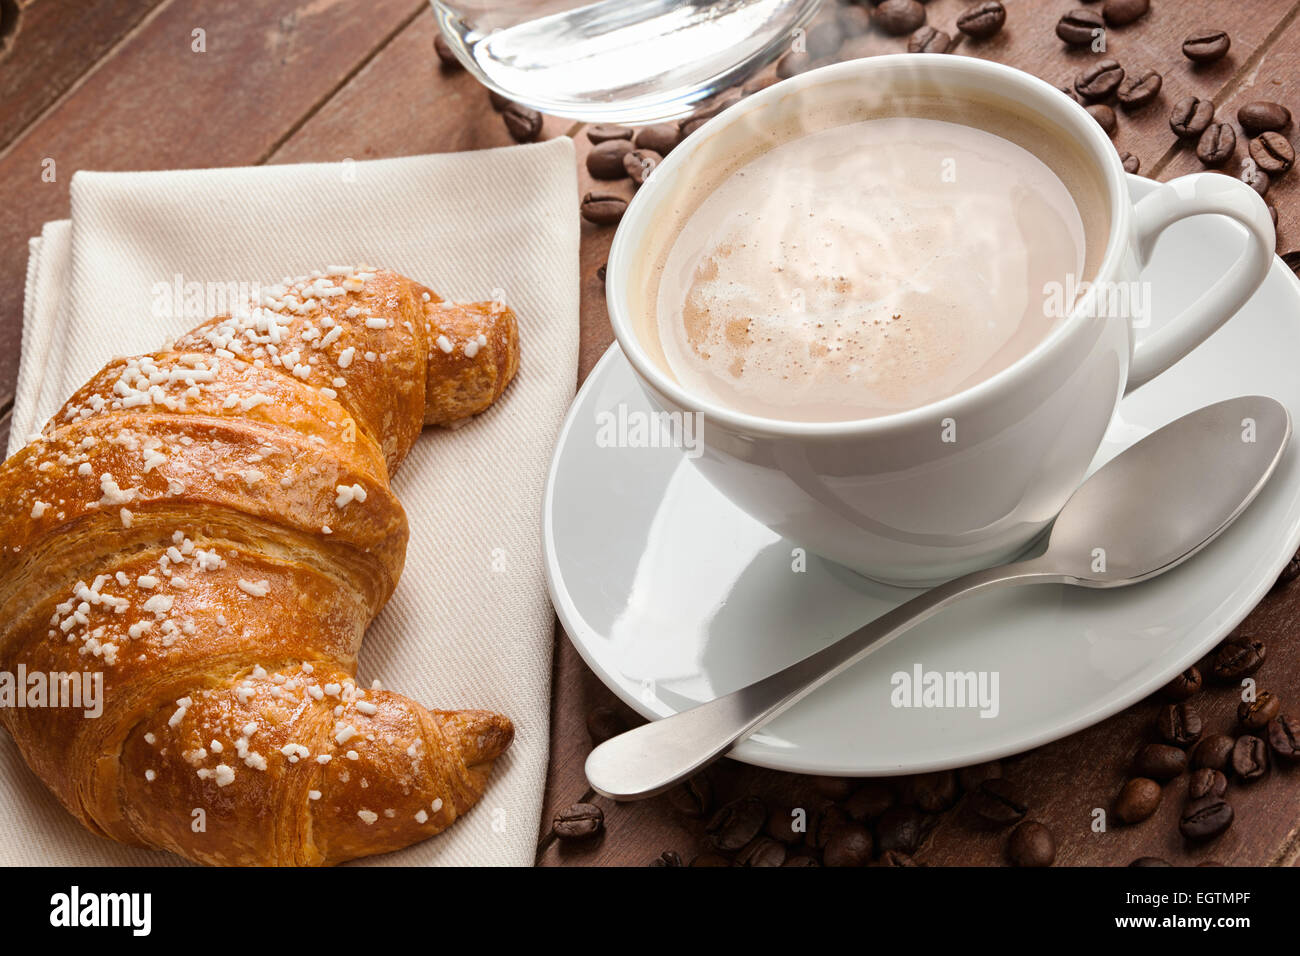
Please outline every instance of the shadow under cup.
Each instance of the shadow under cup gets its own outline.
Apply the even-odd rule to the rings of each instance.
[[[1126,325],[1059,320],[1023,357],[987,380],[920,408],[859,420],[798,421],[757,416],[690,392],[672,373],[658,333],[658,293],[664,265],[684,221],[731,174],[780,144],[832,127],[887,117],[912,117],[973,127],[1006,139],[1037,157],[1066,186],[1083,224],[1085,268],[1079,283],[1126,257],[1124,238],[1110,235],[1120,202],[1127,203],[1117,153],[1088,114],[1061,92],[1012,68],[954,57],[899,55],[845,63],[801,75],[750,97],[704,126],[675,149],[640,191],[625,217],[610,256],[607,291],[613,328],[652,404],[666,415],[698,415],[704,450],[694,464],[733,502],[794,542],[879,580],[906,585],[930,584],[1016,556],[1047,526],[1082,478],[1122,393],[1132,334]],[[945,421],[955,426],[957,441],[940,440]],[[1049,349],[1045,345],[1068,335],[1071,341]]]

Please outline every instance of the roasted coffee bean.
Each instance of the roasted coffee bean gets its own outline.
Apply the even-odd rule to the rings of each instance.
[[[814,25],[808,29],[805,35],[805,50],[812,58],[819,59],[830,56],[838,51],[844,39],[843,32],[836,20],[825,20]]]
[[[1083,104],[1083,99],[1075,90],[1072,83],[1067,82],[1058,86],[1058,89],[1066,95],[1072,100],[1077,103]]]
[[[1235,743],[1231,761],[1233,772],[1243,781],[1254,781],[1264,776],[1268,770],[1268,747],[1263,739],[1253,735],[1242,735]]]
[[[1224,123],[1212,123],[1201,136],[1197,143],[1196,152],[1198,158],[1204,165],[1212,167],[1222,165],[1235,153],[1236,137],[1232,127]]]
[[[1036,821],[1025,821],[1018,825],[1012,832],[1008,841],[1007,854],[1012,865],[1019,867],[1043,867],[1050,866],[1054,860],[1056,851],[1055,840],[1050,830],[1044,825]]]
[[[1117,119],[1113,109],[1107,105],[1099,103],[1087,105],[1086,110],[1109,136],[1113,137],[1117,129]]]
[[[853,793],[842,805],[849,818],[860,823],[876,819],[893,805],[895,800],[893,791],[886,785],[878,781],[870,781]]]
[[[595,836],[603,829],[604,821],[603,811],[597,806],[584,803],[576,803],[561,811],[554,817],[552,830],[555,836],[562,840],[570,840],[587,839]]]
[[[1184,809],[1180,819],[1179,828],[1184,837],[1198,841],[1207,840],[1222,834],[1232,823],[1234,816],[1233,808],[1222,797],[1206,796],[1189,802]]]
[[[957,798],[957,784],[955,772],[949,770],[918,774],[905,779],[900,794],[902,802],[912,805],[927,813],[939,813],[953,805]]]
[[[633,138],[633,143],[636,148],[650,150],[662,156],[666,156],[678,142],[679,130],[676,124],[670,123],[665,123],[644,127],[638,130]]]
[[[961,768],[958,772],[958,781],[963,792],[969,793],[975,790],[986,780],[1002,778],[1003,774],[1003,769],[1000,761],[996,760]]]
[[[1139,751],[1134,761],[1133,770],[1137,775],[1163,781],[1170,780],[1184,772],[1187,767],[1187,755],[1181,748],[1165,744],[1148,744]]]
[[[1130,110],[1139,109],[1149,104],[1159,95],[1163,81],[1162,75],[1152,69],[1141,72],[1127,75],[1117,90],[1117,97],[1122,106]]]
[[[1252,157],[1243,161],[1241,173],[1239,178],[1262,197],[1266,194],[1271,184],[1269,174],[1262,169]]]
[[[1182,52],[1189,59],[1197,63],[1211,63],[1220,59],[1228,53],[1231,43],[1229,35],[1222,30],[1208,29],[1195,31],[1183,41]]]
[[[1249,730],[1261,730],[1280,713],[1280,699],[1268,690],[1259,693],[1253,701],[1242,701],[1239,705],[1237,711],[1238,720],[1242,726]]]
[[[924,834],[925,821],[922,815],[914,808],[906,807],[894,807],[884,813],[875,824],[876,845],[882,852],[891,850],[910,855],[915,853]]]
[[[767,819],[767,810],[759,798],[751,796],[741,798],[723,806],[710,819],[705,828],[712,844],[718,851],[733,852],[744,847],[762,830]]]
[[[798,854],[787,858],[782,867],[820,867],[821,863],[814,857],[806,854]]]
[[[814,814],[810,821],[806,842],[816,849],[823,849],[835,831],[839,827],[850,822],[849,816],[839,805],[830,804]]]
[[[1140,159],[1126,151],[1120,154],[1122,165],[1125,171],[1130,174],[1137,174],[1140,169]]]
[[[1131,867],[1171,867],[1173,864],[1161,858],[1155,857],[1142,857],[1132,861],[1128,866]]]
[[[615,708],[603,705],[593,708],[588,714],[586,720],[586,726],[593,743],[598,745],[628,730],[627,722]],[[598,275],[603,283],[605,266],[602,265],[598,271]]]
[[[751,842],[737,857],[737,862],[743,867],[780,867],[785,863],[787,852],[786,848],[781,842],[761,836]]]
[[[1288,763],[1300,761],[1300,719],[1285,715],[1281,715],[1268,723],[1267,732],[1269,744],[1277,758]]]
[[[804,837],[807,824],[806,814],[797,814],[795,808],[787,806],[777,806],[772,809],[768,816],[764,831],[769,837],[787,845],[797,843]],[[801,829],[795,830],[796,821],[802,821]]]
[[[1027,815],[1028,807],[1016,788],[1003,778],[992,778],[982,782],[976,789],[970,792],[967,799],[971,810],[982,819],[991,823],[1004,826],[1020,822]]]
[[[1081,8],[1069,12],[1062,16],[1056,27],[1056,35],[1070,46],[1090,46],[1100,31],[1104,32],[1104,22],[1101,14],[1085,8]]]
[[[708,122],[709,117],[693,117],[679,122],[679,135],[680,139],[684,140],[701,127]]]
[[[634,131],[629,127],[616,124],[596,124],[586,128],[586,135],[591,144],[598,144],[612,140],[631,140]]]
[[[1187,702],[1166,705],[1157,717],[1157,729],[1162,739],[1168,743],[1183,747],[1189,746],[1199,739],[1202,731],[1202,721],[1197,711]]]
[[[658,153],[644,149],[635,149],[623,155],[623,164],[628,175],[637,186],[643,185],[646,180],[663,159]]]
[[[1135,824],[1147,819],[1155,812],[1161,802],[1162,792],[1160,784],[1154,779],[1139,776],[1128,780],[1120,791],[1114,806],[1115,815],[1124,823]]]
[[[589,173],[595,178],[605,180],[613,180],[625,178],[628,174],[623,157],[634,149],[631,139],[613,139],[600,142],[591,149],[586,158],[586,166]]]
[[[692,819],[699,819],[710,815],[713,809],[714,791],[711,778],[705,773],[700,773],[688,779],[668,792],[669,801],[677,811]]]
[[[1272,101],[1252,101],[1239,108],[1237,115],[1239,123],[1248,134],[1255,135],[1270,131],[1281,131],[1291,124],[1291,112],[1285,107]]]
[[[1188,789],[1188,799],[1197,799],[1207,796],[1223,797],[1227,787],[1227,777],[1220,771],[1209,768],[1201,768],[1192,772],[1189,778]]]
[[[1300,553],[1293,556],[1280,573],[1278,578],[1273,587],[1279,587],[1284,586],[1300,576]],[[1291,262],[1287,262],[1288,266],[1295,272],[1296,266]],[[1276,216],[1273,223],[1276,225]],[[1284,255],[1284,261],[1287,261]]]
[[[856,781],[844,777],[828,776],[814,776],[812,780],[815,791],[820,795],[830,800],[838,801],[846,799],[853,791]]]
[[[951,37],[946,33],[926,24],[918,30],[910,37],[907,50],[912,53],[925,53],[942,54],[947,52],[951,45]]]
[[[1122,26],[1133,22],[1145,15],[1149,11],[1150,5],[1149,0],[1106,0],[1103,6],[1103,15],[1107,24],[1113,26]]]
[[[543,123],[542,113],[518,103],[510,102],[503,107],[501,111],[504,122],[511,137],[518,142],[529,142],[536,139],[541,131]]]
[[[1078,76],[1075,82],[1075,90],[1087,100],[1094,101],[1102,100],[1114,94],[1125,78],[1125,71],[1119,63],[1111,58],[1097,62],[1089,67]]]
[[[781,79],[787,79],[804,72],[811,68],[812,60],[806,53],[792,50],[781,56],[777,63],[776,74]]]
[[[459,71],[465,67],[456,55],[443,34],[440,32],[435,35],[433,43],[436,54],[442,66],[451,71]]]
[[[698,107],[689,118],[678,122],[680,126],[695,120],[704,120],[714,117],[740,102],[744,95],[738,90],[732,89],[724,92],[713,98],[709,102]]]
[[[869,865],[879,867],[917,867],[921,865],[915,862],[915,860],[909,855],[890,850],[882,853],[878,859]]]
[[[684,863],[679,853],[673,850],[665,850],[649,864],[652,867],[684,867]]]
[[[1208,768],[1225,772],[1229,765],[1235,741],[1226,734],[1211,734],[1202,738],[1195,746],[1190,755],[1190,766],[1194,769]]]
[[[870,30],[870,13],[866,6],[858,4],[846,4],[838,7],[836,13],[836,19],[845,37],[853,37],[865,34]]]
[[[583,218],[597,225],[612,225],[618,222],[626,210],[628,204],[626,200],[617,195],[598,193],[586,193],[581,202],[580,211]]]
[[[511,103],[509,99],[493,90],[487,90],[491,106],[494,111],[499,113],[504,111]]]
[[[1188,699],[1201,689],[1203,685],[1203,679],[1198,667],[1192,666],[1174,678],[1161,690],[1166,699],[1174,701],[1182,701]]]
[[[975,39],[986,39],[998,33],[1002,28],[1006,19],[1006,9],[999,0],[988,0],[988,2],[982,2],[968,8],[957,17],[956,26],[962,32]]]
[[[1265,171],[1272,174],[1285,173],[1291,169],[1295,160],[1295,152],[1290,142],[1279,132],[1265,132],[1249,142],[1250,157]]]
[[[902,36],[913,32],[926,22],[926,8],[917,0],[886,0],[877,6],[873,18],[876,25],[884,32],[893,36]]]
[[[1215,679],[1225,683],[1235,683],[1243,678],[1254,674],[1265,661],[1267,650],[1264,642],[1251,638],[1238,638],[1223,644],[1216,653],[1210,673]]]
[[[1214,119],[1215,106],[1212,101],[1191,96],[1177,102],[1171,114],[1170,121],[1171,130],[1180,138],[1189,140],[1199,139]]]
[[[827,867],[863,867],[870,861],[873,843],[870,832],[862,825],[854,823],[848,823],[835,829],[823,851],[823,864]]]
[[[690,865],[692,868],[697,867],[731,867],[734,865],[731,860],[726,857],[716,853],[706,853],[698,856],[693,859]]]

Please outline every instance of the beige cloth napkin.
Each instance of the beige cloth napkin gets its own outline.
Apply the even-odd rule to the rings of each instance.
[[[411,533],[405,571],[395,595],[367,634],[358,675],[438,708],[491,708],[513,718],[517,739],[496,768],[484,800],[447,832],[403,851],[371,860],[379,864],[528,865],[534,858],[547,760],[553,617],[545,587],[540,540],[542,494],[552,447],[575,385],[579,335],[578,226],[573,143],[564,140],[478,152],[351,163],[142,173],[78,173],[71,184],[72,221],[50,223],[31,244],[21,361],[9,453],[25,442],[80,384],[114,355],[151,351],[198,322],[192,317],[157,318],[154,286],[190,282],[271,282],[335,263],[369,262],[411,275],[453,301],[502,298],[520,317],[520,374],[496,406],[456,431],[426,430],[395,478],[394,487],[407,510]],[[169,854],[126,848],[83,831],[24,765],[10,736],[0,732],[0,864],[165,864],[179,862]]]

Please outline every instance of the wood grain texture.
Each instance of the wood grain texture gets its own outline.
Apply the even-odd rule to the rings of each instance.
[[[23,0],[17,3],[3,3],[4,22],[0,24],[0,36],[4,37],[0,55],[0,148],[4,147],[92,67],[158,5],[161,0],[117,0],[89,3],[79,0]]]
[[[0,309],[4,331],[0,344],[0,403],[11,396],[16,375],[21,307],[28,237],[39,234],[43,222],[68,215],[68,182],[78,169],[115,170],[245,165],[261,161],[401,27],[426,7],[421,0],[377,0],[363,5],[336,0],[268,0],[254,4],[236,0],[174,0],[152,17],[74,90],[0,155],[0,180],[6,189],[8,213],[0,222]],[[192,30],[205,30],[206,53],[192,52]],[[42,181],[46,159],[55,163],[55,181]]]

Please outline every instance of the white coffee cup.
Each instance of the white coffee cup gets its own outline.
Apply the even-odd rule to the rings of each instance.
[[[1025,72],[970,56],[905,54],[855,60],[804,73],[753,95],[715,117],[673,150],[642,186],[620,223],[607,265],[607,300],[613,332],[652,404],[664,412],[700,415],[703,452],[694,463],[731,501],[793,542],[880,581],[919,587],[1014,558],[1048,526],[1085,474],[1122,395],[1168,369],[1230,318],[1264,281],[1276,238],[1266,205],[1250,187],[1227,175],[1203,172],[1168,182],[1134,205],[1116,148],[1092,117],[1069,96]],[[794,422],[755,417],[691,393],[652,358],[638,331],[630,276],[644,261],[652,227],[663,219],[674,178],[729,156],[792,96],[909,93],[936,89],[1005,103],[1072,138],[1103,181],[1111,228],[1100,266],[1072,312],[1024,358],[972,387],[932,404],[876,418],[842,422]],[[1203,214],[1226,215],[1246,228],[1247,248],[1204,295],[1156,331],[1145,334],[1091,300],[1106,288],[1136,281],[1161,232],[1180,219]]]

